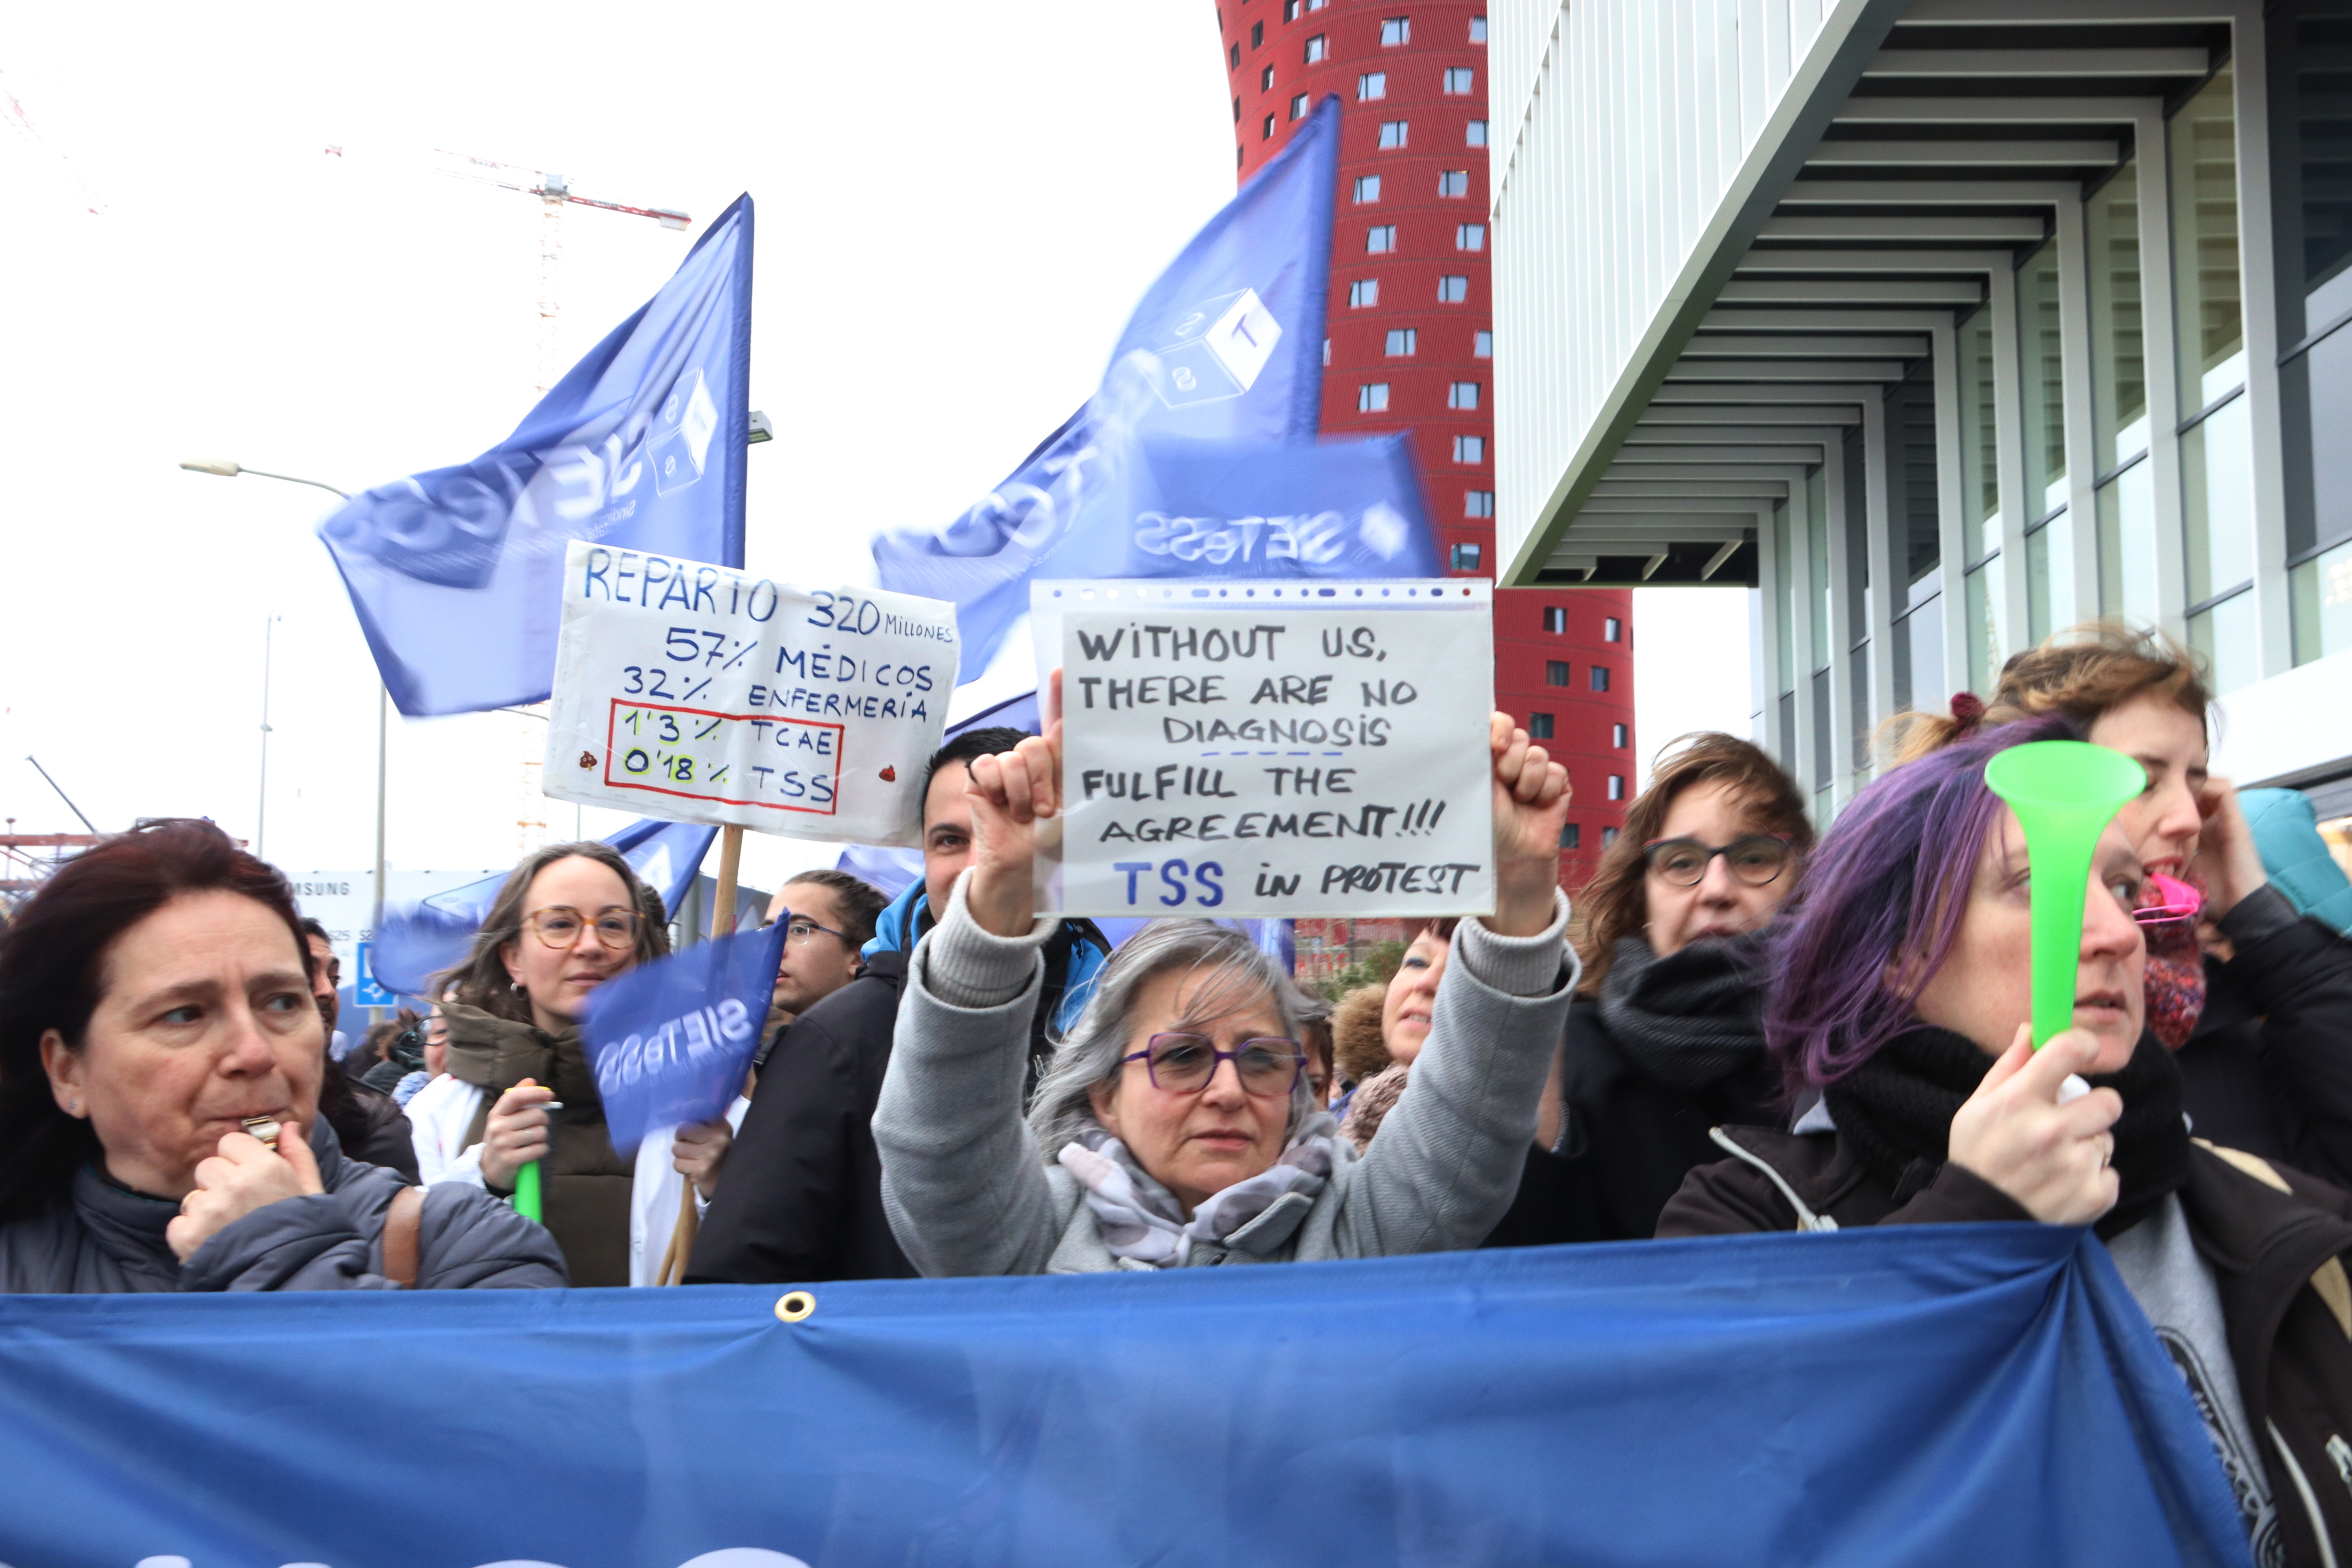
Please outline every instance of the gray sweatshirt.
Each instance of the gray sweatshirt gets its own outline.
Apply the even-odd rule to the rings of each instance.
[[[968,915],[961,879],[943,920],[915,949],[872,1130],[881,1156],[883,1205],[899,1246],[925,1276],[1094,1272],[1121,1267],[1099,1236],[1081,1183],[1038,1148],[1021,1113],[1029,1023],[1044,973],[1038,949],[1055,923],[1041,919],[1025,937],[1004,940],[982,931]],[[1500,938],[1472,919],[1457,926],[1428,1037],[1403,1096],[1366,1153],[1351,1161],[1343,1146],[1330,1181],[1315,1197],[1289,1192],[1218,1246],[1193,1246],[1190,1265],[1376,1257],[1476,1247],[1514,1199],[1550,1057],[1562,1036],[1580,965],[1563,940],[1568,909],[1560,897],[1551,927],[1535,938]]]

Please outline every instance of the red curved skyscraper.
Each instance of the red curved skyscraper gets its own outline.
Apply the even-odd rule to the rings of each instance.
[[[1342,135],[1334,221],[1322,428],[1332,434],[1409,432],[1441,553],[1457,575],[1491,577],[1495,570],[1486,25],[1483,0],[1225,0],[1216,7],[1235,124],[1238,179],[1247,181],[1326,93],[1342,99]],[[1522,589],[1496,594],[1496,700],[1569,766],[1576,798],[1560,858],[1563,886],[1580,887],[1620,827],[1634,780],[1631,591]]]

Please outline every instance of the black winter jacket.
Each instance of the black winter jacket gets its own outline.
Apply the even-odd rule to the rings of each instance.
[[[2316,921],[2299,916],[2275,887],[2264,887],[2240,901],[2218,923],[2236,953],[2229,963],[2208,958],[2206,1005],[2188,1043],[2175,1055],[2184,1080],[2183,1103],[2197,1136],[2298,1169],[2352,1190],[2352,945]]]
[[[1693,1168],[1717,1161],[1723,1152],[1708,1137],[1713,1127],[1777,1122],[1778,1072],[1760,1056],[1749,1066],[1696,1090],[1675,1088],[1650,1076],[1612,1035],[1595,1005],[1580,1003],[1570,1014],[1563,1051],[1561,1136],[1556,1151],[1529,1148],[1514,1205],[1484,1245],[1494,1247],[1652,1238],[1661,1212]]]
[[[2194,1245],[2214,1271],[2247,1422],[2262,1449],[2289,1564],[2314,1565],[2352,1561],[2352,1283],[2343,1261],[2352,1251],[2352,1196],[2323,1182],[2200,1139],[2191,1143],[2186,1180],[2179,1194]],[[1896,1224],[2031,1220],[2007,1195],[1964,1169],[1947,1163],[1927,1187],[1899,1207],[1889,1186],[1870,1175],[1842,1135],[1727,1127],[1721,1135],[1738,1146],[1740,1157],[1696,1169],[1661,1216],[1660,1237]]]
[[[221,1228],[183,1264],[167,1243],[165,1230],[180,1211],[177,1203],[121,1188],[87,1166],[76,1175],[69,1202],[0,1229],[0,1293],[396,1289],[383,1274],[382,1235],[386,1207],[407,1183],[388,1170],[346,1159],[323,1119],[314,1122],[310,1145],[319,1165],[325,1193],[272,1203]],[[421,1289],[562,1287],[567,1283],[562,1255],[547,1232],[471,1184],[449,1183],[427,1187],[420,1219],[416,1286]]]
[[[909,1278],[917,1274],[896,1243],[880,1203],[880,1166],[870,1127],[890,1048],[907,960],[903,952],[884,951],[868,959],[861,976],[821,1001],[786,1027],[760,1074],[751,1104],[728,1154],[719,1191],[701,1222],[685,1272],[688,1283],[810,1283],[846,1279]]]

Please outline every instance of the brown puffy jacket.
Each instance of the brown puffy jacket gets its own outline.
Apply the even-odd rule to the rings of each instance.
[[[2289,1564],[2352,1563],[2352,1285],[2342,1259],[2352,1251],[2352,1195],[2298,1172],[2195,1140],[2180,1199],[2192,1238],[2215,1274],[2248,1425],[2260,1441]],[[1694,1170],[1660,1218],[1660,1237],[1794,1230],[1824,1230],[1887,1224],[2030,1220],[2024,1210],[1990,1184],[1948,1163],[1929,1185],[1900,1207],[1836,1133],[1799,1134],[1744,1127],[1715,1129],[1714,1136],[1735,1158]]]

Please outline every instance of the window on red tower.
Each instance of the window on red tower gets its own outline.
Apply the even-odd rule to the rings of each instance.
[[[1475,91],[1475,71],[1468,68],[1450,68],[1444,72],[1443,93],[1453,96],[1469,96]]]
[[[1241,49],[1240,43],[1236,42],[1229,47],[1229,70],[1238,69],[1240,60]]]
[[[1608,692],[1611,689],[1609,667],[1591,664],[1589,668],[1589,682],[1591,689],[1597,692]]]
[[[1481,252],[1485,249],[1486,226],[1482,224],[1463,224],[1456,226],[1455,244],[1457,250],[1467,252]]]
[[[1453,447],[1454,461],[1458,464],[1478,465],[1483,463],[1485,457],[1485,437],[1478,436],[1465,436],[1458,435],[1454,437]]]
[[[1264,32],[1264,22],[1253,23],[1251,33],[1251,46],[1253,49],[1262,47]]]
[[[1275,68],[1269,64],[1263,68],[1261,74],[1261,91],[1271,90],[1274,84]]]
[[[1622,721],[1612,725],[1612,747],[1617,749],[1623,749],[1629,745],[1629,728]]]
[[[1276,117],[1271,113],[1264,117],[1262,131],[1262,140],[1270,140],[1276,127]]]
[[[1580,848],[1580,825],[1572,823],[1563,825],[1559,846],[1565,850],[1577,850]]]
[[[1417,354],[1417,329],[1392,329],[1387,331],[1384,353],[1386,357],[1410,357]]]
[[[1296,20],[1299,14],[1301,0],[1285,0],[1283,20],[1286,23]]]
[[[1481,384],[1474,382],[1455,382],[1449,384],[1447,407],[1457,410],[1476,410],[1479,406]]]
[[[1604,826],[1601,835],[1602,846],[1604,849],[1613,846],[1619,835],[1619,829],[1614,826]]]
[[[1604,641],[1618,642],[1622,640],[1622,624],[1621,619],[1612,616],[1604,620]]]
[[[1556,687],[1566,687],[1571,682],[1571,667],[1569,660],[1547,660],[1545,668],[1545,684]]]
[[[1443,171],[1440,174],[1438,192],[1439,197],[1460,197],[1467,195],[1468,185],[1468,171]]]
[[[1328,58],[1328,37],[1324,35],[1315,35],[1307,39],[1304,47],[1304,61],[1310,65],[1319,63]],[[1234,52],[1234,59],[1238,61],[1238,47]]]
[[[1381,180],[1380,175],[1355,177],[1352,187],[1353,200],[1358,205],[1376,204],[1381,200]]]
[[[1465,491],[1465,517],[1474,519],[1491,519],[1494,514],[1494,492],[1490,490],[1474,490]]]
[[[1360,384],[1358,407],[1360,412],[1382,412],[1388,410],[1390,387],[1386,383]]]
[[[1454,543],[1451,548],[1450,556],[1452,569],[1458,572],[1476,572],[1481,568],[1482,546],[1475,541]]]
[[[1396,225],[1384,225],[1369,226],[1366,237],[1365,249],[1368,254],[1387,254],[1396,249]]]
[[[1473,352],[1474,357],[1490,360],[1493,356],[1493,335],[1491,331],[1481,329],[1475,332]]]
[[[1383,100],[1386,95],[1386,72],[1373,72],[1360,76],[1358,86],[1358,99],[1362,101]]]
[[[1297,94],[1291,100],[1289,109],[1289,118],[1294,121],[1305,117],[1309,108],[1309,97],[1306,94]]]
[[[1408,145],[1409,122],[1402,121],[1380,122],[1379,147],[1383,150],[1392,150],[1402,149]]]
[[[1551,712],[1536,711],[1530,713],[1527,728],[1530,740],[1549,740],[1555,737],[1555,717]]]
[[[1237,97],[1232,100],[1234,123],[1239,124],[1242,112],[1242,106],[1241,100]]]
[[[1438,301],[1444,303],[1462,303],[1467,299],[1468,278],[1464,275],[1445,275],[1438,279]]]
[[[1376,307],[1379,303],[1380,287],[1378,279],[1368,279],[1349,282],[1349,307],[1357,309]]]
[[[1612,774],[1608,776],[1608,799],[1612,801],[1622,801],[1625,797],[1625,777]]]
[[[1469,42],[1474,45],[1485,45],[1487,41],[1487,19],[1486,16],[1481,15],[1471,17],[1469,24]]]
[[[1409,44],[1411,36],[1411,22],[1409,17],[1394,17],[1384,19],[1381,24],[1381,43],[1382,47],[1399,47]]]
[[[1484,119],[1468,121],[1465,129],[1465,144],[1474,147],[1485,147],[1488,145],[1488,122]]]
[[[1568,629],[1568,613],[1564,606],[1552,605],[1544,607],[1542,614],[1542,628],[1546,633],[1565,635]]]

